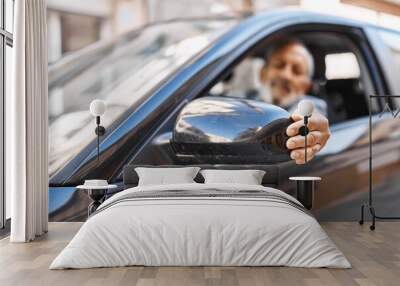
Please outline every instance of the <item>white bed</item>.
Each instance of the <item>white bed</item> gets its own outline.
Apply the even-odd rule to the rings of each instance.
[[[51,264],[50,269],[108,267],[135,265],[158,266],[278,266],[350,268],[350,263],[327,235],[313,216],[308,213],[297,200],[277,189],[254,185],[222,184],[207,184],[192,183],[182,184],[147,186],[139,186],[122,191],[104,202],[95,214],[91,216],[68,245]],[[200,196],[191,196],[195,193]]]

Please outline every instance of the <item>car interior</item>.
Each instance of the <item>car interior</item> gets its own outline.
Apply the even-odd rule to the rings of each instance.
[[[327,103],[328,109],[328,118],[331,124],[357,118],[368,115],[367,97],[373,90],[373,86],[370,79],[369,74],[359,51],[350,39],[346,38],[343,34],[315,32],[305,32],[292,35],[276,35],[267,40],[241,62],[229,73],[210,90],[209,95],[218,96],[230,96],[251,99],[256,99],[260,93],[262,88],[258,78],[260,69],[265,63],[264,55],[273,42],[286,37],[297,39],[304,43],[313,56],[315,67],[312,84],[308,94],[322,99]]]

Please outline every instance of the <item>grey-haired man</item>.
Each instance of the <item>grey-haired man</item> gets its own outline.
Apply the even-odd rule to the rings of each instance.
[[[291,137],[287,142],[287,146],[291,150],[291,157],[298,164],[305,164],[304,147],[304,138],[299,133],[299,129],[303,124],[302,116],[296,113],[296,108],[300,100],[307,99],[313,102],[316,110],[312,115],[309,120],[308,126],[311,131],[307,137],[307,160],[312,159],[325,145],[330,136],[329,123],[327,117],[327,105],[324,100],[306,94],[310,87],[312,82],[312,77],[314,70],[314,64],[313,57],[304,44],[296,40],[289,40],[273,47],[269,52],[267,56],[266,62],[260,72],[260,80],[263,85],[265,91],[260,97],[265,100],[282,107],[292,114],[292,118],[295,122],[287,128],[287,135]]]

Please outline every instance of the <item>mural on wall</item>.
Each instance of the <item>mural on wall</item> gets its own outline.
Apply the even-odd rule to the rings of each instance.
[[[279,188],[293,195],[296,186],[288,177],[302,175],[323,177],[316,188],[313,212],[319,220],[359,220],[361,204],[368,200],[369,154],[368,150],[369,126],[369,106],[373,115],[374,169],[373,175],[375,205],[382,210],[382,215],[393,215],[398,204],[396,187],[400,165],[398,117],[400,110],[396,101],[387,103],[377,98],[368,103],[368,94],[395,93],[399,64],[398,33],[376,28],[374,38],[365,36],[364,41],[369,42],[371,50],[361,54],[361,47],[354,43],[352,26],[343,29],[341,19],[334,17],[323,17],[330,25],[319,24],[320,14],[304,14],[300,11],[276,13],[271,18],[267,12],[246,18],[224,17],[214,19],[178,20],[154,24],[125,34],[116,40],[96,44],[91,48],[72,53],[58,63],[49,65],[50,145],[50,219],[55,220],[85,220],[88,202],[87,195],[76,190],[75,186],[90,178],[103,178],[112,183],[122,184],[122,169],[125,164],[171,165],[216,163],[229,164],[275,164],[279,166]],[[273,104],[285,112],[289,121],[300,100],[305,98],[311,100],[320,114],[329,120],[330,138],[305,165],[290,159],[290,150],[285,150],[285,160],[274,160],[253,154],[258,147],[275,145],[286,148],[286,137],[263,137],[263,106]],[[91,101],[97,98],[105,100],[108,108],[101,120],[107,131],[101,140],[99,161],[96,152],[95,123],[88,109]],[[177,125],[179,129],[189,131],[190,138],[201,138],[201,142],[194,142],[189,149],[178,150],[173,141],[179,115],[197,102],[196,109]],[[296,19],[300,15],[314,24],[306,27]],[[233,149],[242,157],[241,161],[234,161],[229,154]],[[388,67],[392,72],[378,73],[377,66]],[[206,154],[201,157],[189,154],[190,148],[199,154]],[[274,24],[282,26],[279,30],[269,30]],[[293,21],[287,26],[283,25],[283,18]],[[252,136],[258,137],[254,142],[245,141]],[[180,156],[177,151],[184,151],[186,156]],[[394,119],[384,114],[396,115]],[[244,145],[237,149],[237,142]],[[380,53],[375,52],[379,44]]]

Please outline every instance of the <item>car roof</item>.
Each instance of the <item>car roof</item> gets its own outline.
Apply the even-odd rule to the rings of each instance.
[[[157,25],[168,22],[179,21],[188,22],[201,19],[208,20],[206,19],[215,20],[228,20],[237,19],[243,22],[250,19],[251,23],[257,22],[262,23],[262,22],[267,23],[283,21],[292,19],[293,20],[302,18],[303,20],[307,19],[309,22],[330,23],[340,24],[357,27],[366,27],[382,29],[398,33],[400,32],[400,30],[398,30],[374,24],[366,21],[348,18],[327,13],[313,11],[299,7],[287,7],[285,8],[280,8],[264,10],[253,12],[241,12],[233,14],[225,14],[196,18],[176,18],[153,23]]]

